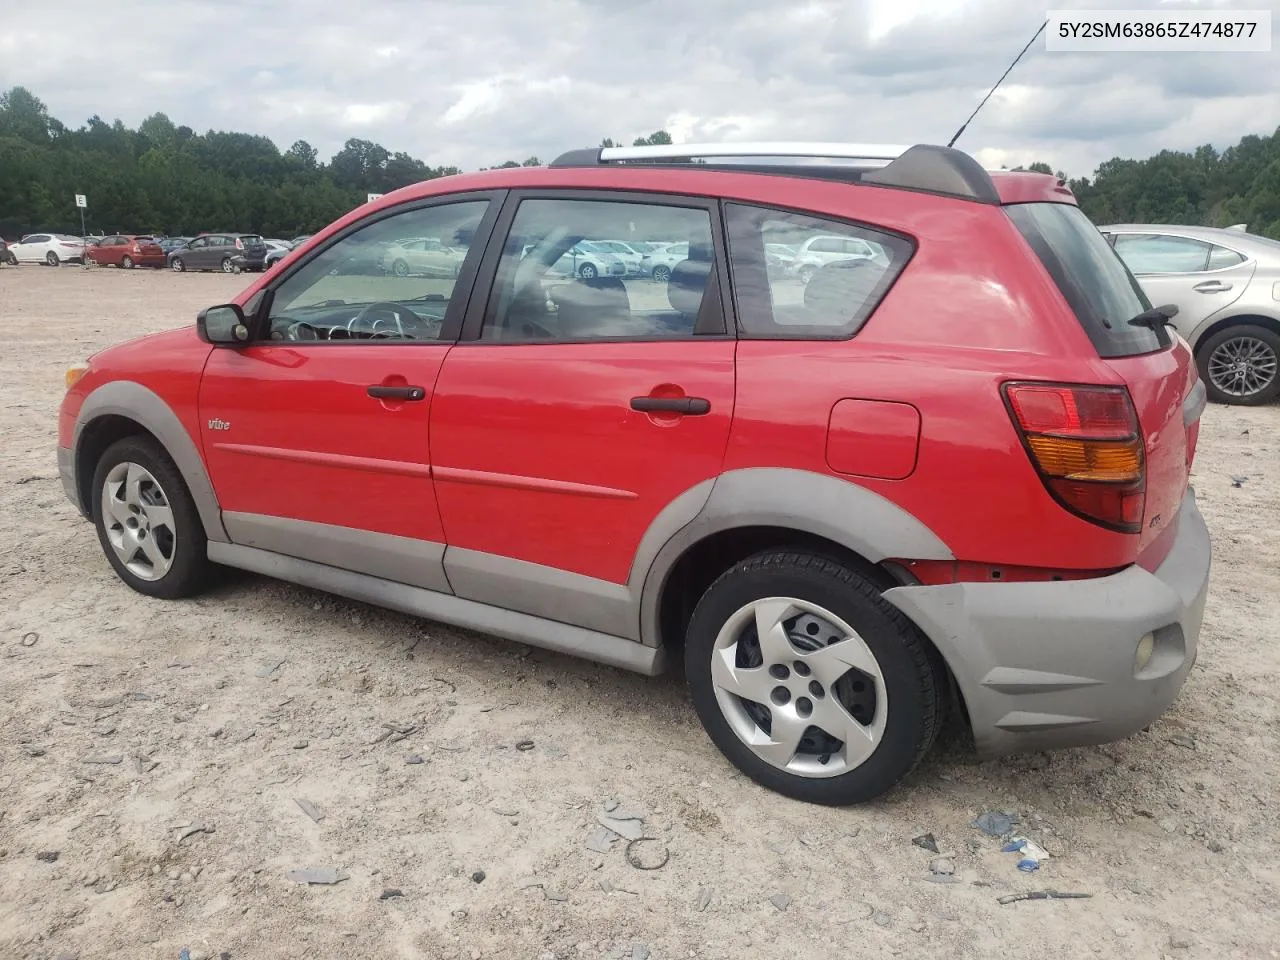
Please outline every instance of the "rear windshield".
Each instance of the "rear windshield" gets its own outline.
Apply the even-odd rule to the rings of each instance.
[[[1151,304],[1131,273],[1095,226],[1078,207],[1067,204],[1040,202],[1009,205],[1004,208],[1056,283],[1101,357],[1110,358],[1145,354],[1163,349],[1171,343],[1171,337],[1162,325],[1156,329],[1128,324],[1130,319],[1149,309]]]
[[[241,239],[245,244],[252,245],[261,244],[263,241],[261,236],[255,235],[241,235]]]

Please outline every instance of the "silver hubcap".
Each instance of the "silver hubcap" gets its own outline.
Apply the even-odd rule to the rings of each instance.
[[[176,534],[172,509],[163,489],[151,473],[137,463],[123,462],[112,468],[104,483],[102,494],[102,518],[108,540],[120,561],[133,574],[143,580],[152,581],[162,579],[172,567],[176,544]]]
[[[1250,396],[1264,390],[1275,380],[1279,361],[1276,354],[1267,343],[1255,338],[1244,336],[1225,341],[1215,349],[1209,359],[1208,372],[1210,379],[1217,388],[1230,396],[1243,397]]]
[[[227,273],[231,273],[233,269],[233,263],[229,260],[224,260],[222,263],[222,270]]]
[[[739,739],[764,761],[791,774],[813,778],[838,776],[858,767],[872,755],[882,738],[889,707],[880,665],[864,640],[847,624],[822,607],[796,598],[764,598],[740,608],[723,626],[714,644],[711,674],[715,695],[723,715]]]

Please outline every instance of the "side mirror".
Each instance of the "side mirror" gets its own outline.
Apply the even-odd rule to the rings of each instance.
[[[227,304],[206,308],[197,315],[197,330],[201,339],[208,343],[238,345],[247,343],[249,339],[248,323],[241,307],[235,304]]]

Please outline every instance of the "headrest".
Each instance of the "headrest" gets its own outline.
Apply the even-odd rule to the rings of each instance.
[[[667,287],[667,296],[672,308],[683,315],[694,317],[698,314],[711,270],[711,260],[686,259],[678,263],[672,268]]]
[[[557,286],[550,293],[550,297],[557,306],[558,324],[564,336],[573,336],[595,329],[612,320],[629,316],[631,308],[629,296],[622,280],[615,277],[599,277],[588,280],[577,280]]]
[[[868,302],[873,290],[883,274],[883,268],[871,260],[864,259],[834,260],[817,270],[804,288],[804,304],[811,310],[822,315],[824,323],[832,323],[834,317],[839,317],[839,323],[846,323],[861,311]]]

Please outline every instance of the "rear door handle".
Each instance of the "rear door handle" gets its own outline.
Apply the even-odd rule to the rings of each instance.
[[[373,398],[383,400],[422,401],[426,395],[425,387],[417,386],[391,386],[380,384],[367,386],[367,394]]]
[[[710,412],[710,403],[708,399],[697,397],[660,397],[645,396],[631,398],[630,408],[639,412],[671,412],[689,415],[704,415]]]
[[[1192,288],[1198,292],[1205,293],[1225,292],[1232,289],[1232,285],[1218,280],[1201,282]]]

